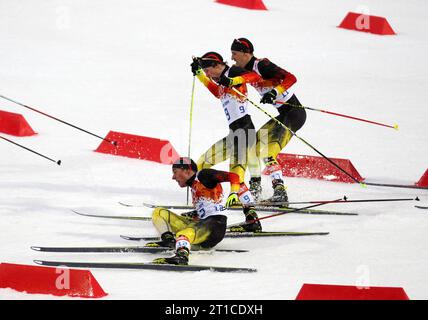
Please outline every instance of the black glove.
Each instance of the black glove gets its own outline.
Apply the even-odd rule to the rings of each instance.
[[[276,90],[274,89],[272,89],[272,90],[264,94],[261,99],[260,102],[264,104],[273,104],[276,98],[277,94]]]
[[[196,75],[199,69],[200,71],[201,67],[202,66],[200,66],[198,58],[193,58],[193,61],[190,66],[191,66],[191,70],[194,76],[195,75]]]
[[[180,215],[190,220],[198,220],[199,218],[198,214],[196,210],[192,210],[192,211],[185,212]]]
[[[224,75],[222,75],[219,80],[218,83],[223,86],[227,87],[231,87],[233,82],[232,79]]]

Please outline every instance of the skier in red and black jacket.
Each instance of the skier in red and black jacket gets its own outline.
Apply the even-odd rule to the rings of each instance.
[[[250,83],[261,95],[260,102],[274,105],[279,113],[276,119],[295,132],[303,126],[306,120],[306,113],[296,96],[292,87],[297,81],[296,77],[291,73],[281,68],[266,58],[259,59],[254,56],[254,48],[252,43],[246,38],[240,38],[234,40],[231,46],[232,58],[236,63],[236,65],[245,69],[256,73],[261,76],[263,80],[256,83]],[[272,202],[287,202],[288,198],[282,172],[281,167],[277,161],[276,157],[292,138],[293,134],[275,121],[271,119],[258,130],[257,152],[265,164],[272,181],[272,186],[274,190],[274,195],[268,200]],[[260,177],[252,176],[250,183],[250,189],[254,193],[261,192]],[[235,79],[231,78],[229,83],[236,83]],[[264,132],[268,131],[267,137],[263,137]]]

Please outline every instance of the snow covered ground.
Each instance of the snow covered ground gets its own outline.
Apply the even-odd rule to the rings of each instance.
[[[0,93],[104,136],[111,130],[170,140],[180,154],[187,154],[190,98],[192,79],[190,68],[191,57],[213,50],[219,52],[230,62],[230,44],[234,38],[245,36],[253,42],[256,56],[269,58],[297,76],[296,92],[302,104],[401,126],[397,131],[309,111],[307,121],[299,134],[328,156],[350,159],[362,175],[371,181],[412,184],[427,170],[427,115],[426,104],[428,80],[427,3],[423,1],[325,1],[313,0],[297,1],[265,0],[268,12],[245,10],[217,4],[210,0],[169,1],[165,0],[22,1],[2,0],[0,6]],[[259,269],[256,274],[174,273],[149,271],[91,270],[111,299],[294,299],[303,283],[344,284],[366,286],[402,286],[411,299],[428,299],[428,273],[427,212],[414,208],[414,202],[393,203],[337,204],[323,207],[360,213],[355,217],[288,215],[265,220],[264,230],[329,231],[329,236],[261,239],[225,239],[218,247],[249,249],[250,253],[194,254],[191,263],[253,267]],[[32,264],[33,259],[48,259],[112,261],[148,261],[154,256],[146,254],[44,254],[30,250],[31,245],[132,245],[118,235],[156,235],[151,223],[87,218],[72,214],[71,207],[93,213],[149,215],[150,209],[121,207],[117,201],[168,203],[185,203],[186,193],[172,181],[170,167],[150,162],[95,153],[100,140],[1,99],[0,109],[23,114],[39,135],[26,138],[7,137],[64,163],[59,166],[0,140],[0,262]],[[417,197],[427,204],[428,192],[423,190],[370,187],[364,189],[357,185],[291,178],[287,180],[290,200],[335,199],[347,194],[348,198]],[[220,103],[197,82],[195,96],[191,153],[195,159],[228,131]],[[398,36],[379,36],[336,28],[349,10],[387,17]],[[9,289],[0,289],[0,299],[43,299],[56,297],[18,293]],[[284,151],[291,153],[317,155],[295,138]],[[256,127],[267,121],[266,116],[250,106]],[[241,213],[230,213],[229,222],[242,220]],[[264,195],[270,197],[271,190],[266,179]],[[250,96],[256,100],[256,92],[250,88]],[[217,167],[226,170],[226,163]]]

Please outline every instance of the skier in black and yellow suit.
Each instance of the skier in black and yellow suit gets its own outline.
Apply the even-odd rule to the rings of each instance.
[[[222,182],[230,182],[230,194],[226,202],[226,208],[240,201],[243,205],[243,210],[247,220],[254,222],[246,226],[252,226],[253,230],[262,230],[259,220],[254,221],[258,216],[251,205],[254,200],[245,184],[240,184],[239,177],[234,173],[209,169],[198,171],[196,163],[189,158],[183,157],[175,161],[172,167],[173,174],[172,179],[176,181],[180,187],[191,187],[192,201],[195,210],[184,215],[178,215],[169,210],[160,207],[153,209],[152,220],[155,227],[161,235],[161,241],[146,244],[146,246],[160,246],[175,247],[176,253],[174,257],[154,259],[153,263],[187,264],[191,245],[197,246],[201,248],[211,248],[218,244],[225,236],[227,218],[223,213],[224,207],[221,203],[223,196]]]
[[[256,131],[250,115],[248,111],[247,101],[240,96],[234,89],[246,95],[247,91],[246,83],[252,83],[260,81],[261,77],[257,74],[253,72],[249,72],[237,66],[229,67],[223,60],[220,54],[213,52],[208,52],[200,58],[195,59],[191,65],[193,73],[212,94],[221,101],[223,108],[229,127],[229,134],[212,145],[197,161],[198,169],[210,168],[219,163],[230,159],[229,171],[235,173],[239,176],[240,183],[244,182],[246,168],[248,167],[251,172],[260,173],[260,163],[253,148],[256,143]],[[223,80],[232,77],[237,79],[240,83],[225,86]]]
[[[276,119],[295,132],[303,126],[306,120],[306,113],[293,91],[292,86],[297,80],[295,76],[270,61],[266,58],[258,59],[253,55],[254,48],[251,42],[245,38],[240,38],[234,40],[231,46],[232,58],[236,63],[236,65],[250,72],[255,73],[261,76],[262,80],[252,85],[259,93],[262,97],[260,101],[262,103],[272,104],[276,107],[279,114]],[[276,120],[271,119],[258,130],[256,148],[258,156],[262,159],[266,166],[267,172],[271,177],[274,194],[268,201],[275,202],[285,202],[289,200],[285,189],[281,167],[276,160],[277,156],[288,143],[292,137],[292,133],[279,124]],[[250,191],[261,192],[260,185],[260,176],[252,175],[250,182]],[[234,79],[233,77],[229,79],[230,83],[239,83],[239,79]]]

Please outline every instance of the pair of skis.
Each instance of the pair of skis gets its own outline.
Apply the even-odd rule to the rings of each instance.
[[[51,261],[41,260],[33,260],[38,265],[61,267],[59,266],[82,268],[103,268],[126,269],[141,269],[152,270],[175,271],[204,271],[206,270],[218,272],[256,272],[257,270],[253,268],[237,267],[204,266],[198,265],[167,265],[147,263],[133,263],[111,262],[104,263],[90,262]],[[124,246],[102,247],[42,247],[34,246],[30,248],[38,252],[87,253],[173,253],[173,248],[167,247]],[[228,231],[224,237],[250,237],[295,236],[302,236],[325,235],[330,234],[327,232],[232,232]],[[250,251],[243,249],[223,249],[219,248],[207,250],[206,249],[192,250],[192,253],[215,253],[219,252],[226,253],[245,253]],[[135,241],[153,241],[160,240],[159,237],[139,237],[121,236],[123,239]]]
[[[261,212],[281,213],[284,212],[300,214],[327,215],[335,215],[354,216],[359,215],[356,213],[342,212],[327,210],[322,210],[307,208],[298,208],[287,206],[283,206],[283,204],[266,203],[264,204],[256,204],[255,207],[256,211]],[[112,215],[103,215],[86,213],[75,210],[71,211],[82,216],[100,218],[128,220],[150,221],[152,217],[138,216]],[[157,205],[148,203],[143,203],[142,205],[119,202],[122,205],[128,207],[145,207],[149,208],[162,207],[167,209],[186,210],[194,210],[193,206],[185,205],[171,205],[161,204]],[[315,203],[314,207],[322,204],[331,203],[326,201],[322,202],[310,201],[312,202],[299,202],[299,204],[304,204]],[[233,206],[224,210],[238,211],[242,210],[242,206]]]
[[[333,202],[329,201],[318,202],[312,201],[310,202],[298,202],[301,203],[316,203],[303,208],[297,208],[281,206],[283,204],[275,204],[271,203],[255,205],[255,209],[259,212],[268,212],[275,213],[271,216],[291,213],[317,215],[333,215],[354,216],[359,214],[354,213],[331,211],[312,209],[314,207]],[[280,236],[285,235],[289,236],[291,235],[295,236],[302,235],[321,235],[326,233],[291,232],[267,233],[246,233],[248,234],[238,233],[234,234],[229,232],[226,237],[258,236],[256,237],[265,236]],[[150,221],[151,217],[138,216],[112,215],[105,215],[85,213],[74,210],[71,210],[75,213],[82,216],[99,218],[103,218],[127,220]],[[183,205],[158,205],[145,203],[142,205],[149,208],[162,207],[167,209],[188,210],[193,210],[193,206]],[[138,237],[126,237],[130,240],[153,240],[150,238]],[[242,206],[233,206],[235,207],[226,208],[229,210],[242,210]],[[120,204],[129,207],[140,207],[140,205],[133,205],[120,202]],[[239,225],[245,225],[247,222],[236,224]],[[265,219],[266,217],[258,219]]]
[[[287,212],[299,214],[305,214],[328,215],[359,215],[355,213],[342,212],[327,210],[311,209],[314,207],[330,203],[340,202],[341,199],[331,201],[311,201],[305,202],[283,203],[273,203],[269,202],[259,203],[254,204],[255,210],[259,212]],[[171,205],[143,203],[143,207],[153,208],[160,207],[168,209],[185,210],[194,210],[193,206],[185,205]],[[223,209],[225,210],[238,211],[242,211],[242,206],[236,205]],[[290,204],[310,204],[312,205],[302,208],[298,208],[290,206]],[[119,202],[121,205],[137,207],[141,207],[141,205],[136,205],[126,204],[122,202]]]

